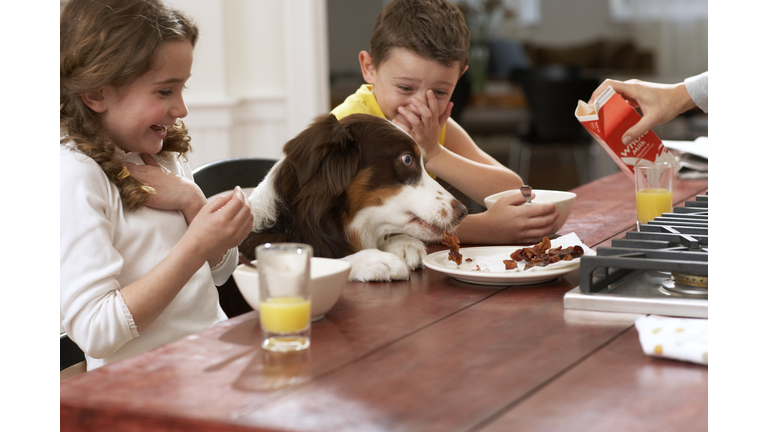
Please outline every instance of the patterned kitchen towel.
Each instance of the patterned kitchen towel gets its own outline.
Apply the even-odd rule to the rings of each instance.
[[[653,315],[636,318],[635,324],[643,350],[646,355],[666,358],[708,365],[708,319],[684,318],[669,317]]]

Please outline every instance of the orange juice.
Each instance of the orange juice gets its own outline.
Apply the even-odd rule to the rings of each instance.
[[[644,224],[665,212],[672,212],[672,192],[665,189],[655,189],[646,189],[636,192],[637,215],[639,222]]]
[[[310,300],[297,297],[283,297],[281,298],[271,298],[266,302],[260,302],[259,306],[260,322],[263,329],[271,333],[281,334],[298,332],[305,329],[309,326],[311,311]]]

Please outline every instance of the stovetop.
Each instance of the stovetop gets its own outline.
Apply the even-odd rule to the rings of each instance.
[[[693,201],[687,201],[684,207],[675,207],[673,211],[639,226],[639,231],[629,231],[624,239],[614,239],[610,247],[596,248],[597,256],[582,256],[580,267],[580,285],[565,294],[564,308],[596,311],[653,314],[688,317],[706,318],[708,313],[708,195],[700,195]]]

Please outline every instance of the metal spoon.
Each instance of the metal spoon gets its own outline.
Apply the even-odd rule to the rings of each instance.
[[[258,267],[251,263],[251,259],[250,261],[241,251],[239,254],[239,264],[243,264],[247,266],[256,269]]]
[[[529,185],[524,185],[520,187],[520,190],[526,201],[526,203],[530,204],[531,202],[532,189]]]

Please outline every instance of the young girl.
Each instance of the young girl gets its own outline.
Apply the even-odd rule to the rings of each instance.
[[[61,202],[60,297],[61,326],[86,354],[88,370],[134,355],[206,328],[226,318],[218,302],[217,284],[223,284],[237,265],[237,246],[252,228],[252,214],[241,189],[208,203],[193,179],[184,155],[190,148],[187,130],[179,120],[188,114],[181,93],[191,73],[193,48],[198,38],[198,28],[182,12],[165,7],[159,0],[71,0],[62,11],[60,25],[60,198]]]

